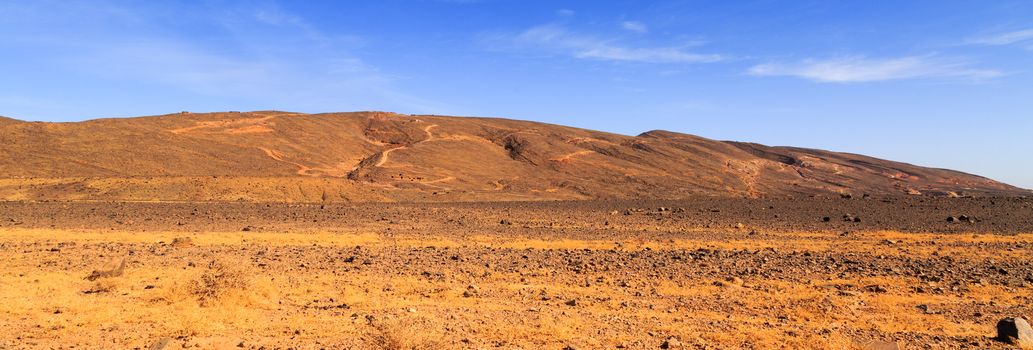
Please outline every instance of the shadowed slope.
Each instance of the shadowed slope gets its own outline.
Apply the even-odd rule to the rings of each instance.
[[[635,137],[533,122],[502,119],[404,115],[380,112],[309,114],[267,111],[246,113],[177,114],[153,117],[94,120],[76,123],[33,123],[0,121],[0,199],[199,200],[293,201],[509,200],[616,198],[666,198],[706,195],[747,197],[847,193],[894,194],[1029,194],[1022,190],[977,176],[946,170],[932,169],[856,155],[815,150],[720,141],[665,131],[651,131]]]

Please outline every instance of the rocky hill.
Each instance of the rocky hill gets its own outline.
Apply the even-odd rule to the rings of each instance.
[[[525,121],[485,118],[408,115],[379,112],[308,114],[267,111],[193,114],[189,113],[134,118],[102,119],[70,123],[21,122],[0,117],[0,200],[234,201],[325,202],[370,201],[464,201],[639,198],[677,198],[694,196],[769,197],[819,195],[909,194],[938,196],[1030,195],[1028,191],[974,175],[948,170],[927,168],[859,155],[790,147],[772,147],[750,143],[720,141],[667,131],[653,131],[631,136]]]

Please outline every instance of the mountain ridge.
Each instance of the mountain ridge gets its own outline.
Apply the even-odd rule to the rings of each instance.
[[[883,194],[1005,196],[1026,196],[1031,192],[982,177],[952,170],[928,168],[856,154],[734,141],[721,141],[671,131],[653,130],[631,136],[544,123],[501,118],[410,115],[376,111],[310,114],[279,111],[182,113],[132,118],[104,118],[72,123],[8,122],[0,118],[0,199],[14,200],[275,201],[298,202],[352,201],[469,201],[646,198],[678,198],[702,195],[744,197]]]

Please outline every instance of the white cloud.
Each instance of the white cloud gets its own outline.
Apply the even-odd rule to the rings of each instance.
[[[867,82],[929,78],[951,78],[984,79],[997,77],[1002,75],[1000,71],[970,68],[967,62],[943,59],[933,56],[906,56],[908,57],[876,59],[861,57],[846,57],[822,60],[809,59],[796,63],[770,63],[753,66],[748,70],[748,74],[756,76],[792,76],[825,83],[844,83]]]
[[[621,27],[626,30],[638,33],[644,33],[648,32],[648,27],[643,23],[635,21],[625,21],[621,23]]]
[[[569,9],[560,9],[555,12],[559,16],[570,17],[568,16],[573,16],[577,13],[573,10]]]
[[[493,41],[504,41],[512,44],[520,48],[533,48],[542,49],[583,59],[652,63],[704,63],[722,61],[722,56],[714,54],[700,54],[687,51],[683,46],[637,47],[622,45],[613,40],[606,40],[591,36],[573,33],[558,25],[544,25],[531,28],[515,36],[502,36],[492,37]]]
[[[1021,30],[1002,33],[981,37],[970,40],[971,43],[985,45],[1007,45],[1024,42],[1033,41],[1033,29],[1027,29],[1025,30]]]

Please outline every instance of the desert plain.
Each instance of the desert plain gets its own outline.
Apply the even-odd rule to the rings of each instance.
[[[702,197],[682,200],[643,200],[465,203],[303,203],[44,201],[0,201],[0,348],[259,349],[1003,349],[1015,347],[995,339],[995,323],[1003,317],[1033,317],[1033,200],[1013,197],[937,198],[910,196],[811,196],[792,199],[745,199]]]

